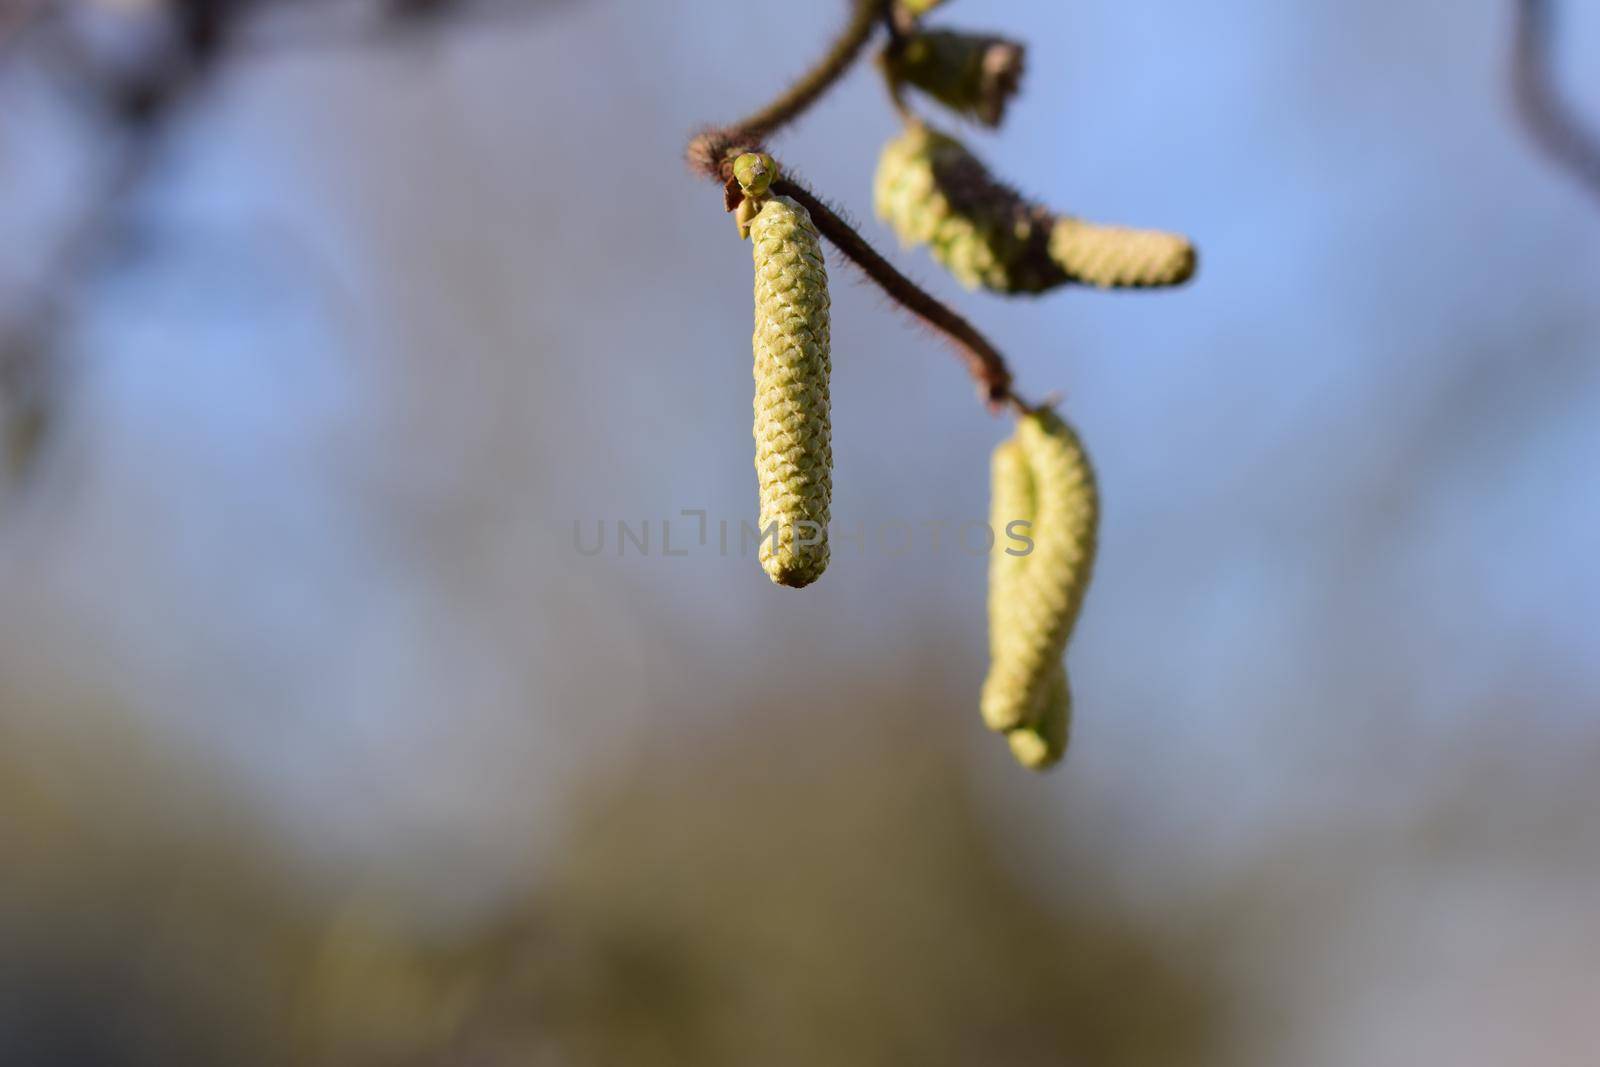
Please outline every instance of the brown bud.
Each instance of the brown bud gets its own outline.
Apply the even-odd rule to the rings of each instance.
[[[886,57],[891,76],[920,89],[954,111],[989,127],[998,126],[1012,97],[1017,93],[1024,66],[1025,49],[1021,44],[995,36],[938,30],[913,33],[902,40]]]

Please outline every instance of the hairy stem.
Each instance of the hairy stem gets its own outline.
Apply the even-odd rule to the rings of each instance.
[[[897,270],[848,223],[805,186],[787,177],[772,184],[772,192],[789,197],[805,207],[821,234],[901,307],[950,342],[991,407],[1009,406],[1023,414],[1033,409],[1011,389],[1011,375],[1002,356],[970,323]],[[738,123],[707,130],[691,140],[687,153],[688,162],[698,172],[725,185],[725,205],[731,212],[743,198],[733,177],[732,163],[741,153],[761,151],[761,142],[803,113],[823,95],[852,64],[881,22],[893,38],[900,32],[892,0],[853,0],[851,19],[822,60],[809,73],[771,104]]]
[[[772,192],[789,197],[806,208],[821,234],[887,294],[911,314],[942,335],[952,344],[985,398],[994,406],[1008,404],[1022,413],[1031,408],[1011,390],[1011,375],[1001,354],[972,324],[899,272],[850,225],[807,188],[790,178],[781,178],[772,184]]]
[[[763,139],[770,136],[805,112],[851,67],[889,7],[889,0],[853,0],[850,20],[823,58],[806,74],[779,97],[765,107],[727,128],[742,131],[748,138]]]

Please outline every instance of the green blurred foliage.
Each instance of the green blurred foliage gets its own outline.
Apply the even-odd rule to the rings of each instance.
[[[1086,850],[1069,850],[1070,896],[1046,900],[1014,874],[981,817],[963,767],[937,738],[908,752],[904,715],[871,724],[843,762],[795,725],[780,739],[758,724],[637,772],[597,781],[578,807],[564,846],[521,903],[467,926],[428,922],[372,885],[347,884],[334,894],[314,892],[292,862],[183,769],[127,758],[139,745],[119,745],[121,767],[83,762],[84,756],[9,745],[0,778],[0,830],[18,877],[7,878],[0,925],[6,963],[5,1061],[37,1063],[424,1064],[973,1064],[1193,1065],[1220,1061],[1223,1000],[1190,949],[1120,911]]]

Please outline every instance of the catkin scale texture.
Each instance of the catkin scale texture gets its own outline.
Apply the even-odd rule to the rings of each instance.
[[[1055,765],[1064,756],[1069,740],[1072,708],[1070,690],[1065,668],[1060,665],[1045,685],[1041,707],[1033,724],[1013,730],[1005,736],[1017,761],[1030,769],[1043,770]]]
[[[1025,533],[1030,537],[1038,516],[1031,468],[1018,440],[1008,440],[995,449],[991,466],[992,493],[990,519],[997,541],[990,558],[988,607],[991,659],[997,661],[1006,656],[1017,625],[1015,619],[1032,554],[1017,555],[1010,534],[1011,524],[1020,521],[1030,524]],[[1059,669],[1041,694],[1020,685],[986,692],[985,721],[1026,723],[1011,729],[1006,737],[1017,761],[1028,768],[1043,770],[1059,761],[1066,748],[1070,702],[1064,670]]]
[[[989,560],[988,605],[991,658],[1001,656],[1017,600],[1017,589],[1024,578],[1030,555],[1017,554],[1009,535],[1012,522],[1029,523],[1026,535],[1032,537],[1032,527],[1036,522],[1036,504],[1031,470],[1019,442],[1013,439],[1002,442],[995,450],[991,462],[991,493],[990,526],[997,539]]]
[[[755,269],[754,408],[755,465],[760,489],[760,528],[765,532],[776,523],[777,537],[762,536],[759,550],[762,567],[774,583],[795,588],[811,584],[824,572],[830,556],[827,535],[831,501],[830,340],[830,298],[818,232],[805,208],[785,196],[767,197],[750,226]]]
[[[927,245],[931,254],[965,286],[1015,294],[1043,292],[1066,281],[1065,273],[1047,256],[1052,216],[990,180],[985,169],[957,140],[916,122],[884,147],[874,181],[875,214],[892,228],[905,246]]]
[[[1103,225],[1063,216],[1052,227],[1049,245],[1051,258],[1065,271],[1069,279],[1102,288],[1144,288],[1177,285],[1193,276],[1198,259],[1192,243],[1182,236],[1164,232]]]
[[[1033,551],[1024,557],[992,558],[990,580],[991,667],[979,702],[985,723],[997,732],[1033,731],[1043,752],[1030,751],[1030,765],[1044,765],[1052,752],[1064,747],[1070,700],[1061,659],[1080,610],[1093,568],[1099,499],[1092,469],[1077,435],[1053,413],[1041,412],[1023,417],[1014,439],[996,451],[993,520],[1001,527],[1018,517],[1030,520]],[[1013,748],[1029,744],[1027,738],[1013,738]]]
[[[874,181],[875,212],[907,246],[922,245],[965,286],[1014,295],[1041,293],[1069,283],[1108,288],[1142,288],[1178,285],[1193,276],[1198,260],[1192,243],[1180,235],[1098,224],[1056,214],[995,180],[983,163],[955,139],[917,121],[884,147]]]
[[[1022,72],[1023,46],[996,36],[927,29],[908,35],[888,55],[890,76],[921,89],[953,111],[993,128],[1001,122],[1007,103],[1016,90]]]

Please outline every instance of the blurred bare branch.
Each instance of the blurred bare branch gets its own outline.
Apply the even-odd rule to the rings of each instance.
[[[388,45],[441,31],[468,32],[489,28],[547,11],[570,0],[330,0],[324,3],[308,3],[304,0],[256,0],[262,15],[241,26],[233,50],[240,56],[255,58],[284,51]]]
[[[1513,92],[1519,116],[1535,142],[1555,162],[1578,179],[1595,197],[1600,198],[1600,134],[1590,128],[1562,95],[1554,68],[1555,18],[1551,0],[1516,0],[1516,24],[1512,72]]]
[[[111,117],[119,139],[79,216],[66,225],[31,291],[8,303],[11,309],[0,320],[0,456],[14,479],[24,475],[48,430],[64,374],[58,341],[72,295],[94,271],[122,227],[125,207],[145,180],[183,103],[206,84],[212,71],[224,61],[310,47],[375,46],[548,10],[563,0],[0,0],[0,60],[28,51],[73,104],[94,118]]]

